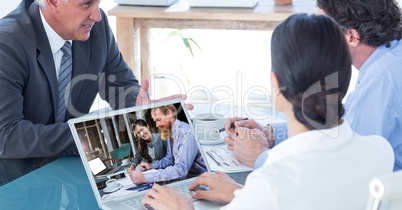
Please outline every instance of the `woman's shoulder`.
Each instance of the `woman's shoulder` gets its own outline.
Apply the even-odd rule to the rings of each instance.
[[[356,133],[354,133],[354,139],[359,148],[360,152],[362,152],[366,151],[372,155],[373,156],[378,156],[384,159],[394,159],[394,152],[392,147],[388,140],[381,136],[377,135],[363,136]]]
[[[167,147],[167,141],[166,141],[161,138],[161,134],[159,133],[152,133],[154,145],[156,145],[156,147]]]
[[[152,137],[154,142],[162,140],[161,135],[160,133],[151,133]]]

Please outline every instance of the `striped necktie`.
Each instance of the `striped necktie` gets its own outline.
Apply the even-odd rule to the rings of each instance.
[[[56,122],[64,122],[65,119],[67,106],[69,97],[70,85],[72,70],[72,59],[71,44],[67,40],[61,49],[62,53],[63,51],[63,56],[61,62],[58,80],[58,96],[59,94],[58,103],[58,110],[57,115]]]

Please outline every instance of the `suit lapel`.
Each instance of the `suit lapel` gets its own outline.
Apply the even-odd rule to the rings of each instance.
[[[90,52],[90,41],[88,40],[84,42],[80,41],[73,41],[72,53],[73,59],[73,68],[71,85],[69,103],[69,107],[74,107],[71,110],[75,110],[76,104],[79,103],[78,98],[82,91],[85,82],[88,78],[88,74],[87,74],[89,66]],[[67,119],[77,116],[77,112],[76,114],[70,112],[69,108],[67,111]]]
[[[88,40],[84,42],[80,41],[74,41],[73,44],[72,52],[73,60],[73,69],[71,89],[72,97],[70,100],[72,104],[76,104],[79,97],[78,97],[83,87],[85,79],[84,77],[88,76],[87,74],[89,66],[90,54],[90,41]]]
[[[31,18],[35,32],[35,37],[37,45],[36,44],[37,50],[37,58],[38,64],[46,76],[50,91],[53,104],[53,111],[57,110],[58,96],[58,87],[56,73],[55,66],[53,58],[52,53],[48,39],[42,37],[47,37],[47,35],[44,28],[40,17],[39,8],[37,4],[32,4],[29,9],[29,14]]]

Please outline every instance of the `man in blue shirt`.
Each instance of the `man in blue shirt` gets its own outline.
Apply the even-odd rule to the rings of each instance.
[[[150,163],[141,162],[140,170],[144,171],[152,169],[157,169],[156,173],[145,173],[129,170],[130,177],[134,184],[139,184],[148,182],[157,182],[194,177],[202,174],[207,171],[204,161],[198,148],[197,143],[191,131],[191,128],[188,123],[181,121],[177,119],[177,108],[173,105],[168,105],[155,108],[151,111],[152,117],[156,123],[156,125],[161,132],[162,139],[167,141],[167,154],[163,159]]]
[[[402,169],[402,43],[400,40],[402,37],[402,27],[401,10],[396,1],[390,0],[357,0],[353,1],[347,0],[317,0],[317,5],[320,12],[333,18],[339,25],[345,34],[351,54],[353,66],[360,71],[355,89],[348,97],[344,105],[346,113],[344,118],[355,132],[361,135],[380,135],[387,139],[393,147],[395,158],[394,171]],[[250,156],[251,160],[241,160],[241,162],[254,162],[254,167],[257,168],[263,164],[268,155],[267,151],[260,154],[255,154]],[[243,153],[252,153],[254,147],[261,142],[255,141],[254,146],[241,142],[236,142],[235,147]],[[250,124],[250,122],[239,122],[238,126],[242,127],[243,124]],[[237,119],[233,118],[228,120],[225,124],[230,123]],[[275,138],[275,145],[278,143]],[[233,143],[228,139],[229,144]],[[267,135],[267,140],[271,137]],[[233,149],[235,154],[237,149]]]
[[[380,135],[387,139],[393,147],[395,155],[395,161],[394,170],[400,170],[402,167],[402,43],[400,40],[402,37],[402,25],[401,10],[396,1],[390,0],[359,0],[355,1],[343,0],[334,1],[328,0],[317,0],[317,6],[327,15],[335,19],[343,30],[348,42],[354,67],[359,70],[359,74],[356,86],[355,91],[351,93],[344,104],[346,111],[345,118],[355,132],[361,135]]]

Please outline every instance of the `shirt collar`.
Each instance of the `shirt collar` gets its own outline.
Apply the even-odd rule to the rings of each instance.
[[[357,81],[358,84],[364,76],[366,72],[367,69],[376,61],[380,58],[386,53],[390,51],[397,45],[399,41],[398,40],[394,40],[390,42],[390,47],[386,47],[385,45],[382,45],[376,48],[376,49],[363,64],[361,68],[359,70],[359,75]]]
[[[290,138],[284,141],[273,148],[269,153],[268,159],[264,164],[271,164],[284,159],[293,155],[307,152],[320,151],[327,149],[333,149],[338,147],[343,144],[348,143],[350,139],[354,134],[349,125],[345,120],[342,124],[333,128],[320,130],[313,130],[301,133]]]
[[[66,43],[64,42],[69,41],[71,45],[73,41],[69,40],[65,40],[58,35],[51,27],[47,22],[42,13],[41,9],[39,9],[42,22],[43,25],[48,38],[52,53],[53,54],[54,54],[61,49],[61,47]]]

